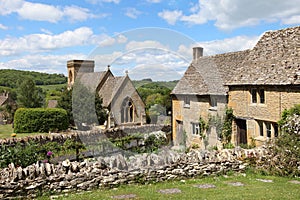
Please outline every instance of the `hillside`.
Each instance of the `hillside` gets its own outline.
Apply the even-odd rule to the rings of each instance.
[[[142,80],[134,80],[132,81],[134,85],[137,89],[141,87],[149,87],[149,85],[159,85],[160,87],[164,87],[169,89],[171,90],[175,87],[178,82],[178,80],[170,81],[153,81],[150,79],[144,79]]]
[[[0,72],[0,86],[3,86],[11,88],[16,88],[17,84],[21,81],[27,78],[31,79],[35,81],[36,85],[48,85],[63,84],[67,82],[67,77],[66,77],[62,74],[51,74],[36,72],[30,71],[26,71],[7,69],[1,69]]]

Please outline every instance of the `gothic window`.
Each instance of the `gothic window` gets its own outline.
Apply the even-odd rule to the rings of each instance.
[[[134,122],[134,105],[131,99],[132,98],[126,97],[128,98],[125,98],[122,104],[121,113],[121,123],[125,123]]]

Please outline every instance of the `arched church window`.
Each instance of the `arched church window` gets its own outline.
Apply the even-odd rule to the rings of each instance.
[[[125,123],[134,122],[134,105],[131,99],[132,98],[126,97],[128,98],[125,98],[122,104],[121,111],[121,123]]]

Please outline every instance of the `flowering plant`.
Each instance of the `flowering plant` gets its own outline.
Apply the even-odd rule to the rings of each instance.
[[[48,163],[50,163],[51,155],[52,157],[53,153],[52,151],[48,151],[47,153]]]

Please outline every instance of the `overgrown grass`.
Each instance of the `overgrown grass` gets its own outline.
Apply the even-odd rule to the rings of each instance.
[[[100,189],[89,192],[84,192],[80,194],[70,194],[62,196],[58,199],[68,199],[77,200],[86,199],[84,200],[93,199],[112,199],[112,196],[131,194],[135,194],[137,199],[153,199],[157,200],[172,199],[192,199],[190,200],[198,199],[227,200],[238,199],[250,200],[257,199],[261,200],[266,199],[278,200],[285,199],[299,199],[300,195],[299,184],[291,183],[290,179],[282,177],[265,176],[254,174],[247,174],[246,176],[242,175],[223,176],[202,178],[185,180],[186,181],[177,181],[167,182],[145,185],[124,185],[114,189]],[[177,188],[181,190],[181,193],[173,194],[162,194],[158,192],[158,190],[165,189],[170,189],[172,188]],[[216,186],[215,188],[205,189],[201,189],[194,186],[200,184],[212,184]],[[239,182],[245,185],[243,186],[233,186],[228,183]],[[257,179],[271,180],[274,182],[263,182]],[[49,199],[49,196],[39,197],[39,199]]]
[[[15,132],[14,131],[11,124],[7,124],[5,125],[0,125],[0,139],[11,138],[12,138],[11,134]],[[29,136],[38,135],[43,133],[18,133],[17,135],[16,133],[16,138],[19,138]]]

